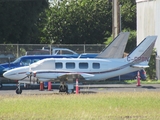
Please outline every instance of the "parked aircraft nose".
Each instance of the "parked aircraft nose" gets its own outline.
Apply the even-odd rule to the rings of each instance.
[[[8,72],[3,73],[3,77],[8,78],[6,79],[11,79],[11,75],[10,72],[6,71]]]
[[[22,67],[9,70],[4,73],[3,74],[4,77],[11,80],[19,80],[24,78],[28,75],[25,74],[29,71],[29,67],[25,66],[27,67]]]
[[[0,76],[2,76],[4,72],[3,69],[4,71],[4,67],[2,66],[0,66]]]

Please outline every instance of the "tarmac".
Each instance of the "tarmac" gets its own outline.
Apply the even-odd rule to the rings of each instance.
[[[80,93],[99,93],[116,92],[148,92],[160,92],[160,84],[142,84],[138,86],[135,84],[97,84],[91,85],[87,84],[89,85],[79,85],[80,91]],[[33,85],[26,87],[25,88],[22,84],[21,86],[22,91],[23,90],[22,94],[25,95],[29,95],[46,94],[60,94],[58,89],[59,85],[57,84],[52,84],[52,89],[50,90],[44,87],[43,91],[42,89],[41,91],[39,85]],[[3,86],[0,90],[0,95],[16,95],[15,91],[17,87],[17,85],[15,84],[3,84]]]

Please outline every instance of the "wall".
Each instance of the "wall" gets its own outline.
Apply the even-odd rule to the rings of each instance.
[[[156,30],[155,34],[158,35],[158,39],[157,39],[155,47],[156,47],[158,57],[160,57],[160,46],[159,48],[160,44],[160,12],[159,14],[160,10],[160,0],[156,0],[156,14],[155,19],[156,17],[155,26],[155,32]]]
[[[156,42],[155,47],[157,51],[158,56],[160,56],[160,47],[157,45],[160,45],[160,26],[159,28],[160,24],[160,13],[159,15],[160,7],[160,0],[136,0],[137,4],[137,44],[139,44],[146,36],[151,35],[157,35],[158,37]]]
[[[160,13],[159,15],[160,7],[160,0],[136,0],[137,6],[137,44],[139,44],[146,36],[151,35],[156,35],[158,36],[155,46],[157,52],[156,65],[156,74],[159,80],[160,78],[160,46],[159,48],[160,42]]]

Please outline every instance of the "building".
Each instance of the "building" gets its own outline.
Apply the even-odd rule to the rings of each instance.
[[[156,63],[156,74],[159,80],[160,78],[160,46],[159,48],[160,42],[160,13],[159,15],[160,8],[160,0],[136,0],[137,12],[137,44],[139,44],[146,36],[151,35],[156,35],[158,36],[155,46],[157,52]]]

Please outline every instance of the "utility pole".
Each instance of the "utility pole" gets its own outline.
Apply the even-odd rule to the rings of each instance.
[[[119,32],[123,31],[122,30],[122,26],[121,15],[121,6],[123,5],[119,5],[119,23],[120,27],[119,30],[120,28]]]
[[[120,19],[119,14],[120,16],[119,12],[120,14],[119,4],[119,0],[112,0],[112,30],[113,38],[114,38],[119,34],[120,30],[120,21],[119,23]]]

